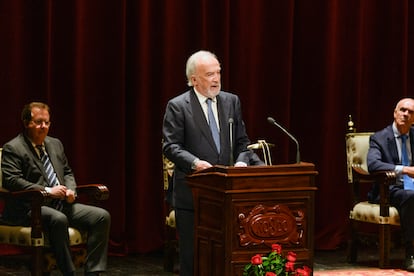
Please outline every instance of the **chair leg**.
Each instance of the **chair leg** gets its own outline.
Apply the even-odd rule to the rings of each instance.
[[[31,275],[34,276],[39,276],[43,275],[43,247],[41,246],[34,246],[32,250],[32,254],[31,259],[32,257],[31,270]]]
[[[384,224],[379,226],[379,267],[381,268],[385,268],[390,266],[390,254],[391,236],[391,232],[390,225],[386,224]]]
[[[355,222],[352,220],[351,219],[350,226],[350,239],[348,240],[347,257],[347,262],[350,263],[356,263],[357,259],[357,252],[358,248],[357,242],[358,244],[357,237],[357,229],[356,222]]]
[[[176,233],[175,228],[170,227],[165,225],[166,229],[166,238],[164,250],[164,271],[170,272],[174,272],[174,268],[176,252],[176,244],[177,246],[176,237]]]

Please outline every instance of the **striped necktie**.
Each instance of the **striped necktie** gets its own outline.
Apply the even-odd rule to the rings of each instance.
[[[212,108],[212,99],[210,98],[209,97],[206,101],[207,105],[208,117],[208,121],[213,138],[218,152],[220,152],[220,137],[218,128],[214,114]]]
[[[42,145],[38,145],[35,147],[39,150],[40,156],[40,158],[43,164],[47,177],[48,183],[48,187],[53,187],[59,185],[59,181],[58,180],[55,172],[51,163],[50,159],[47,154],[44,150]],[[62,201],[58,199],[56,199],[52,201],[52,205],[58,210],[62,210],[63,204],[62,206]]]

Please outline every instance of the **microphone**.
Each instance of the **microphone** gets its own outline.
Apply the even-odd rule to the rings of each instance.
[[[269,123],[275,125],[279,128],[293,140],[296,144],[297,149],[296,158],[296,163],[300,163],[300,157],[299,144],[296,138],[291,134],[284,128],[275,121],[276,120],[271,117],[268,117],[267,120]]]
[[[230,162],[229,160],[230,166],[232,166],[234,165],[233,154],[233,125],[234,121],[233,118],[229,118],[228,122],[229,124],[229,128],[230,144]]]

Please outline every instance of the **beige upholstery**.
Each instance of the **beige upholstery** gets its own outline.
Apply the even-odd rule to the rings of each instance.
[[[355,205],[350,212],[350,218],[354,220],[378,224],[400,225],[400,221],[398,212],[395,207],[389,207],[389,217],[384,217],[379,215],[380,213],[380,209],[379,204],[374,204],[364,201]]]
[[[374,133],[370,132],[364,132],[362,133],[350,133],[346,134],[346,148],[347,158],[348,178],[348,182],[351,183],[353,179],[352,178],[352,166],[358,166],[368,172],[367,165],[367,157],[369,146],[369,137]]]
[[[173,210],[171,210],[168,215],[169,216],[166,216],[165,220],[165,224],[169,226],[170,227],[174,228],[176,227],[175,216],[175,211]]]
[[[360,133],[350,133],[346,134],[346,144],[347,162],[348,182],[353,183],[353,167],[358,167],[368,172],[367,165],[367,157],[369,146],[369,137],[374,133],[370,132],[364,132]],[[350,212],[350,218],[355,220],[379,224],[383,224],[400,225],[399,213],[395,207],[389,207],[389,217],[384,217],[380,216],[379,205],[369,203],[365,200],[354,205],[353,209]]]
[[[0,244],[7,244],[23,246],[44,246],[48,247],[49,245],[48,238],[39,240],[37,239],[31,239],[31,227],[13,226],[4,225],[0,225]],[[69,228],[69,236],[71,245],[77,245],[86,243],[87,238],[86,233],[82,235],[81,232],[74,228]]]

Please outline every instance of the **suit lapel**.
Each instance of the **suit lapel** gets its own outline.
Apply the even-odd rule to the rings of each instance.
[[[228,102],[227,98],[223,96],[223,93],[220,93],[217,97],[217,104],[219,117],[220,131],[220,138],[221,148],[224,149],[228,147],[229,137],[229,115],[228,113],[231,109]]]
[[[390,128],[390,130],[386,139],[387,139],[388,149],[391,155],[391,157],[393,161],[395,164],[399,164],[400,162],[400,160],[397,148],[396,142],[392,128]]]
[[[410,141],[411,155],[411,166],[414,162],[414,130],[412,129],[410,129],[409,136],[410,136],[410,140],[408,141]]]
[[[31,152],[33,155],[33,159],[35,164],[39,169],[42,173],[45,178],[47,178],[42,161],[41,161],[37,152],[33,146],[31,141],[25,136],[23,136],[24,142],[25,142],[24,145],[26,147],[26,151],[29,152]]]
[[[27,152],[31,152],[33,155],[33,161],[38,168],[41,173],[42,173],[43,177],[45,180],[44,185],[47,186],[47,175],[45,171],[43,163],[40,159],[38,154],[36,150],[33,146],[31,141],[25,136],[23,136],[24,141],[25,141],[24,145],[26,148]]]

